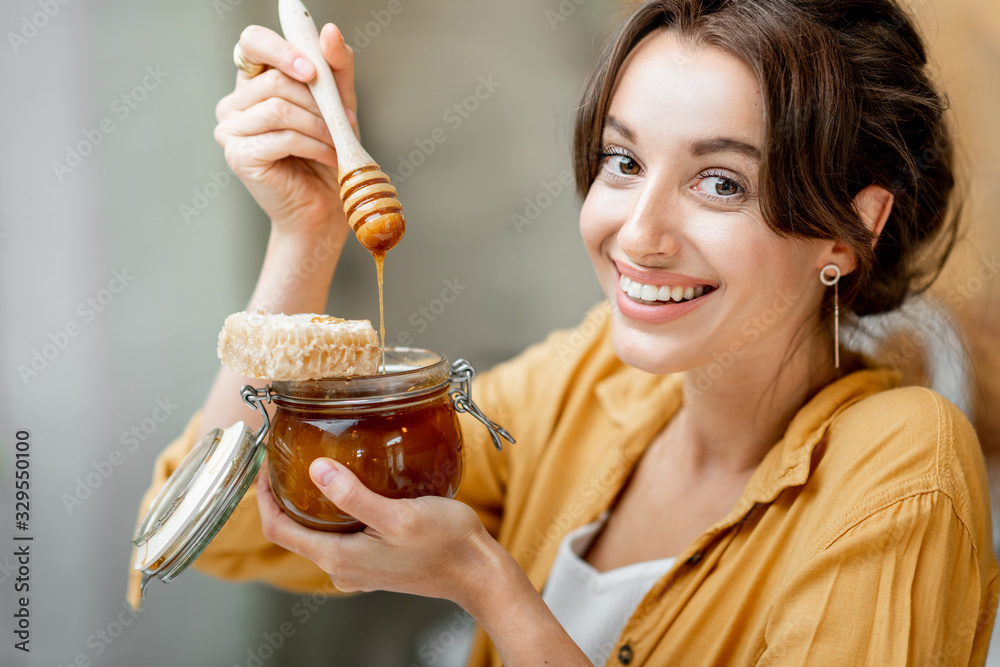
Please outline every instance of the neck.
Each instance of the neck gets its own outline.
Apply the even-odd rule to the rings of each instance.
[[[693,475],[746,475],[751,474],[773,445],[779,441],[795,414],[814,394],[839,376],[845,367],[843,353],[841,371],[834,369],[832,341],[815,340],[810,344],[802,344],[787,360],[782,353],[737,359],[719,374],[719,362],[690,371],[685,375],[683,406],[670,424],[673,458]]]

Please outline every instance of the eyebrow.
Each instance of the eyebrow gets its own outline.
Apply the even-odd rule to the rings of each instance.
[[[634,132],[613,116],[609,115],[605,117],[605,127],[609,127],[629,141],[635,142],[636,138]]]
[[[752,145],[738,140],[727,138],[714,138],[712,139],[696,141],[691,144],[690,150],[693,155],[700,156],[716,153],[733,152],[743,154],[759,163],[761,157],[761,153],[760,149]]]
[[[737,153],[745,155],[755,161],[759,162],[761,157],[761,150],[753,145],[739,140],[722,137],[718,137],[710,139],[694,141],[690,146],[690,151],[693,156],[702,156],[717,153]],[[636,136],[634,132],[615,117],[608,115],[605,119],[605,128],[609,128],[631,142],[636,142]]]

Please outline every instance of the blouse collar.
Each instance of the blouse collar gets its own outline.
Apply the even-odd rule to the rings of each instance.
[[[813,451],[823,439],[827,429],[839,413],[862,398],[899,385],[900,373],[893,368],[877,367],[855,371],[838,379],[821,389],[796,413],[782,437],[767,453],[748,483],[742,497],[727,519],[742,516],[756,503],[771,503],[783,489],[804,484],[809,476]],[[595,392],[599,403],[609,416],[623,431],[622,443],[636,443],[631,434],[657,432],[676,412],[682,403],[683,374],[658,376],[624,365],[596,385]],[[647,438],[640,446],[644,449],[649,443]]]

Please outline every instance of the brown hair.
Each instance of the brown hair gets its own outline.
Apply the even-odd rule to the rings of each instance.
[[[938,276],[956,240],[958,211],[949,212],[948,202],[955,185],[952,141],[944,119],[947,103],[929,80],[925,47],[910,18],[893,0],[651,0],[635,11],[606,45],[589,78],[575,122],[574,163],[578,193],[585,196],[599,171],[602,128],[616,81],[628,54],[646,35],[667,28],[696,43],[716,47],[744,62],[757,77],[764,104],[765,148],[761,166],[760,200],[764,219],[780,235],[845,241],[857,255],[858,268],[840,281],[841,303],[861,316],[895,310],[907,296],[925,290]],[[855,194],[872,183],[894,193],[894,207],[877,243],[852,204]]]

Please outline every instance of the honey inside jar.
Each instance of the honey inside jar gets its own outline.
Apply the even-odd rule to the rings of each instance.
[[[462,476],[462,437],[457,416],[449,397],[447,379],[422,377],[420,371],[408,378],[397,378],[391,373],[352,380],[328,380],[274,383],[276,409],[267,446],[268,470],[274,495],[285,512],[302,524],[315,529],[343,532],[362,530],[364,525],[342,512],[316,488],[309,475],[310,464],[318,457],[329,457],[345,465],[371,490],[390,498],[410,498],[427,495],[454,497]]]

